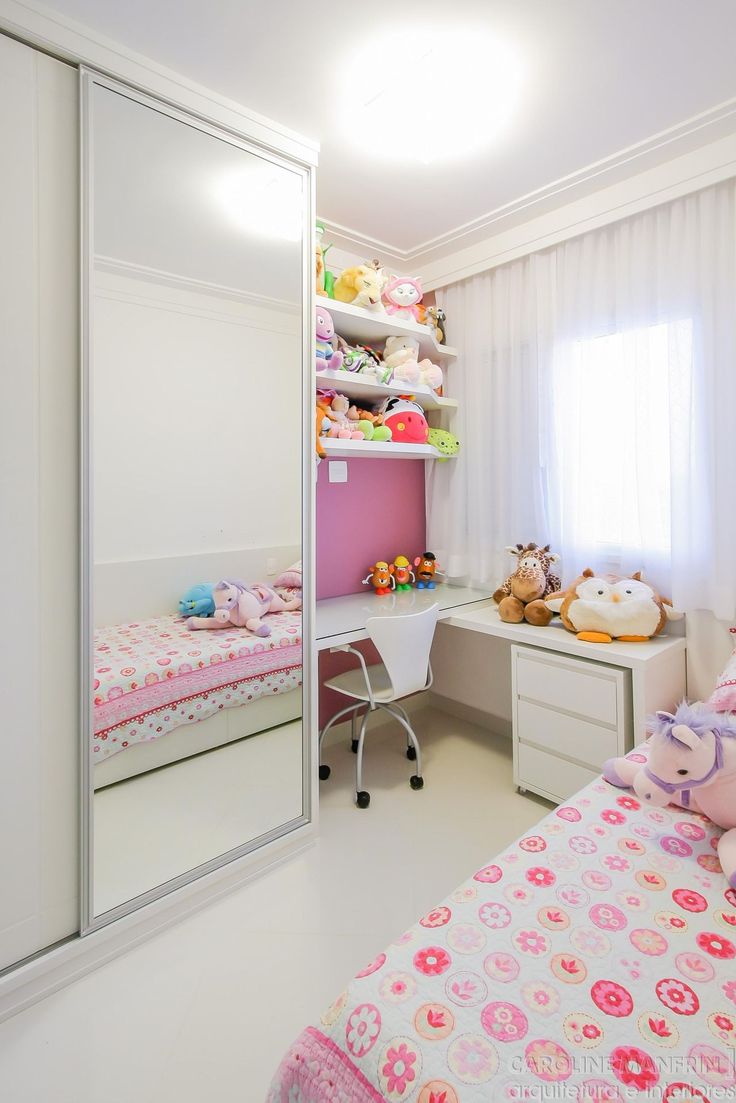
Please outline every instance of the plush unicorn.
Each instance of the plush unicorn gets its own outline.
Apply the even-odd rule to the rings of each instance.
[[[258,636],[270,636],[271,628],[262,618],[269,613],[294,610],[301,607],[301,598],[285,600],[272,588],[262,584],[247,585],[236,580],[223,580],[215,585],[213,592],[215,609],[213,617],[189,617],[186,624],[191,630],[204,629],[218,629],[233,626],[246,629]]]
[[[626,757],[607,760],[603,769],[605,779],[618,787],[632,787],[639,799],[660,808],[670,802],[708,817],[715,824],[726,829],[718,844],[718,858],[731,887],[736,889],[736,717],[732,718],[683,701],[673,714],[660,710],[649,721],[648,755],[645,763]]]

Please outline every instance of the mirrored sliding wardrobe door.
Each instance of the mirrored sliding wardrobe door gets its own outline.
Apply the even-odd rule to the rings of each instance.
[[[87,629],[84,694],[88,724],[84,733],[86,928],[94,927],[304,823],[309,813],[303,725],[302,556],[304,482],[302,460],[309,180],[307,170],[91,73],[83,75],[86,187],[86,351]]]

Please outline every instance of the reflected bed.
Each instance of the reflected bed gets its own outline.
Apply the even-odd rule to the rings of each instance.
[[[167,615],[95,630],[93,763],[95,789],[296,718],[301,714],[302,650],[301,613],[285,612],[270,615],[271,637],[259,638],[244,629],[230,628],[214,631],[190,632],[183,617]],[[222,716],[223,710],[233,710],[232,715]]]

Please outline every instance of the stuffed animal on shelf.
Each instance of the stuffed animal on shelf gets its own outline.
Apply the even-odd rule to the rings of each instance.
[[[395,397],[385,399],[379,409],[382,414],[384,424],[392,431],[392,441],[410,444],[426,444],[429,432],[429,428],[421,405],[413,400]]]
[[[215,611],[215,604],[213,596],[214,583],[205,583],[192,586],[183,595],[179,602],[179,611],[182,616],[189,616],[194,615],[204,617],[211,617]]]
[[[659,711],[649,721],[650,734],[647,745],[628,757],[609,759],[603,766],[604,777],[611,785],[633,789],[639,799],[648,806],[661,807],[671,803],[703,815],[726,831],[718,841],[718,859],[731,888],[736,890],[736,719],[710,711],[706,705],[694,705],[683,700],[674,713]]]
[[[333,419],[331,409],[331,392],[318,391],[316,399],[315,410],[315,446],[318,459],[324,458],[326,453],[321,442],[321,437],[327,435],[332,424]]]
[[[440,568],[436,561],[436,555],[429,551],[425,551],[421,557],[414,558],[414,565],[416,569],[417,589],[432,589],[436,588],[436,576]]]
[[[609,643],[615,639],[627,642],[645,641],[661,632],[669,620],[680,620],[684,614],[673,609],[671,603],[642,580],[640,571],[630,577],[597,577],[591,568],[586,568],[566,591],[553,592],[547,596],[546,602],[549,609],[560,614],[563,625],[581,640],[596,643]]]
[[[411,386],[417,385],[421,378],[421,370],[418,363],[419,345],[418,339],[406,336],[396,335],[387,338],[384,349],[383,358],[383,366],[392,373],[390,377],[392,382],[405,383]]]
[[[341,439],[364,439],[364,433],[348,418],[348,412],[350,405],[349,399],[344,395],[338,393],[332,398],[330,406],[332,417],[332,424],[327,432],[328,437],[335,437]]]
[[[435,337],[439,344],[446,344],[446,316],[444,311],[441,307],[433,306],[429,306],[426,311],[427,317],[426,324],[434,329]]]
[[[436,428],[429,428],[427,443],[435,447],[441,454],[437,462],[447,462],[450,458],[458,453],[460,444],[458,438],[451,433],[445,430]]]
[[[386,442],[391,440],[391,430],[383,424],[381,417],[371,412],[352,405],[348,410],[347,416],[351,423],[362,432],[365,439],[380,442]]]
[[[319,220],[316,224],[315,255],[316,275],[316,291],[317,295],[334,298],[334,274],[325,268],[325,258],[332,245],[323,246],[322,239],[325,227]]]
[[[338,301],[369,309],[374,312],[384,313],[384,306],[382,301],[383,277],[375,268],[364,265],[345,268],[334,283],[334,298]]]
[[[246,629],[258,636],[265,637],[271,635],[271,627],[263,618],[270,613],[293,610],[301,608],[301,598],[295,598],[286,602],[273,588],[263,584],[255,584],[251,586],[236,580],[222,580],[215,585],[213,591],[215,609],[213,617],[204,617],[192,616],[187,619],[187,627],[192,630],[205,629],[221,629],[233,626]]]
[[[418,363],[420,374],[419,382],[424,385],[436,391],[440,390],[443,384],[443,373],[441,367],[426,358]]]
[[[550,546],[539,547],[533,542],[526,545],[507,546],[506,550],[517,559],[516,569],[494,593],[493,598],[498,605],[500,620],[509,623],[520,623],[524,620],[535,626],[547,626],[552,619],[552,611],[545,603],[544,598],[559,588],[560,582],[559,577],[551,572],[552,565],[560,559],[559,554],[550,552]]]
[[[325,369],[338,370],[342,367],[343,359],[343,353],[336,348],[337,344],[333,320],[329,312],[319,304],[316,307],[316,368],[318,372]]]
[[[420,278],[395,277],[390,279],[383,292],[386,312],[394,317],[418,322],[420,314],[417,304],[421,301],[423,294]]]
[[[384,561],[379,561],[369,568],[369,572],[366,577],[362,580],[362,584],[367,585],[373,585],[376,596],[383,596],[389,594],[395,586],[395,581],[393,576],[394,568],[393,566]]]
[[[397,555],[393,564],[393,570],[396,590],[410,590],[415,579],[415,575],[411,568],[411,565],[407,557],[403,555]]]
[[[381,384],[388,383],[391,377],[391,369],[383,364],[380,354],[369,345],[359,345],[351,346],[338,335],[338,346],[343,353],[343,360],[342,369],[354,373],[359,373],[367,379]]]

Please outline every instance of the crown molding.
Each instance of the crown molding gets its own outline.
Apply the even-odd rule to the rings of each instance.
[[[512,226],[610,185],[713,142],[736,131],[736,98],[732,98],[589,165],[519,197],[439,235],[408,248],[401,248],[326,218],[321,219],[335,244],[351,252],[368,253],[379,251],[383,260],[410,267],[436,260],[492,234],[501,233]]]
[[[258,143],[274,152],[312,166],[317,164],[319,147],[318,143],[170,69],[71,19],[40,4],[26,0],[0,0],[0,31],[63,61],[88,67],[164,100]]]

